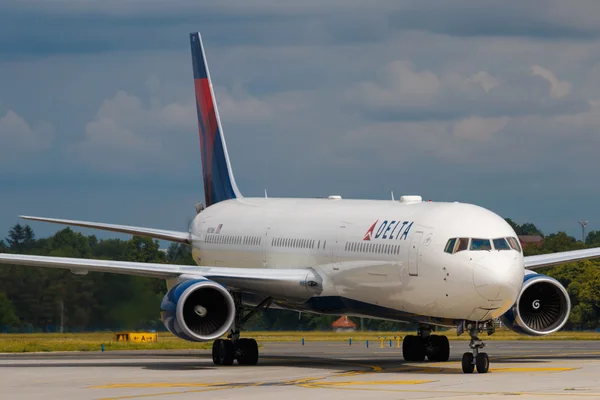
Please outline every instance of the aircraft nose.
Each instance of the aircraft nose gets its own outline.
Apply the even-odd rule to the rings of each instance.
[[[488,300],[500,300],[504,301],[509,300],[515,301],[523,281],[523,273],[522,268],[519,268],[517,260],[513,257],[497,254],[490,254],[477,261],[474,267],[474,274],[473,279],[475,288],[480,295]]]

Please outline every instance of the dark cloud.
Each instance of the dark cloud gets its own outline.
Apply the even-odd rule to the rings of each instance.
[[[0,167],[0,188],[11,192],[4,196],[0,226],[8,226],[18,213],[34,213],[181,229],[169,221],[184,221],[193,211],[193,203],[203,197],[188,40],[189,31],[202,30],[233,167],[240,187],[246,195],[295,196],[324,196],[338,193],[345,197],[388,198],[390,189],[397,195],[415,193],[438,200],[474,202],[523,221],[531,219],[545,229],[568,229],[560,224],[583,217],[600,227],[600,215],[589,199],[600,197],[600,191],[591,184],[600,165],[595,155],[599,142],[600,45],[595,1],[566,7],[562,2],[510,3],[457,1],[452,3],[332,1],[285,2],[265,0],[251,3],[230,1],[123,2],[111,1],[3,2],[0,6],[0,135],[13,143],[3,149],[20,162]],[[577,212],[570,206],[574,192],[579,194]],[[45,199],[42,207],[32,196]]]

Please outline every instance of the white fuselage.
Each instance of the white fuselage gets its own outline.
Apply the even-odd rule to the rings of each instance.
[[[451,326],[453,320],[487,320],[500,316],[514,304],[521,289],[524,272],[522,252],[515,250],[466,250],[452,254],[444,251],[449,238],[478,238],[489,239],[517,237],[514,231],[501,217],[486,209],[470,204],[426,202],[404,203],[397,201],[323,199],[242,198],[214,204],[197,215],[192,224],[193,256],[198,264],[244,268],[311,268],[323,278],[323,292],[313,302],[312,311],[383,317],[400,320],[415,320],[417,316],[434,318],[440,324],[446,319]]]

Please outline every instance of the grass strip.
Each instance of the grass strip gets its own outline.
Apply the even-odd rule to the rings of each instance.
[[[169,333],[159,333],[158,343],[115,342],[114,332],[59,334],[55,333],[47,334],[0,334],[0,353],[46,352],[65,351],[100,351],[103,344],[105,351],[118,350],[204,350],[212,348],[212,342],[198,343],[186,341],[175,337]],[[252,337],[261,342],[300,342],[304,337],[305,343],[316,342],[331,342],[348,343],[349,338],[356,342],[369,340],[370,343],[379,344],[379,338],[385,338],[386,341],[393,340],[393,346],[397,345],[395,338],[402,338],[414,332],[304,332],[281,332],[244,332],[244,337]],[[563,331],[540,337],[520,335],[505,329],[499,329],[492,336],[482,335],[483,340],[600,340],[600,332],[577,332]],[[469,336],[464,334],[457,338],[455,331],[450,330],[436,333],[448,336],[449,340],[469,340]]]

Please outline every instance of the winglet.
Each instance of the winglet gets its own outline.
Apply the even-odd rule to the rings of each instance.
[[[224,138],[216,102],[200,34],[191,32],[190,36],[196,103],[200,141],[206,207],[218,202],[225,200],[242,197],[235,182]]]

